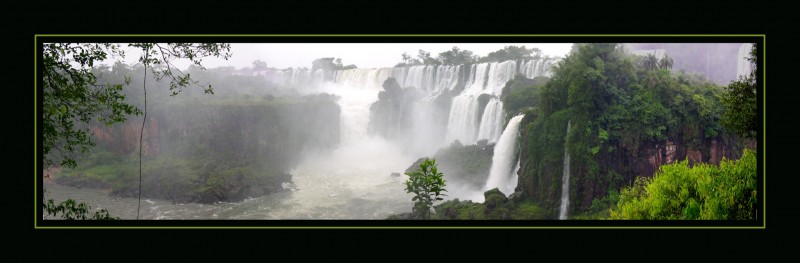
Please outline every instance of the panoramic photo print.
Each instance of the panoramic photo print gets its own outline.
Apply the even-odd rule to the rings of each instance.
[[[596,222],[628,220],[763,221],[763,176],[760,172],[763,88],[759,86],[759,44],[754,43],[515,43],[222,43],[63,43],[44,38],[37,45],[37,129],[38,135],[37,224],[70,220],[258,220],[263,221],[306,220],[310,226],[321,220],[380,220],[384,225],[423,224],[429,220],[452,220],[456,223],[475,220],[514,221],[530,225],[565,221]]]

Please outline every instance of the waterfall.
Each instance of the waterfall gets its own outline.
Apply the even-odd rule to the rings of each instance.
[[[484,93],[499,96],[506,82],[512,79],[518,73],[522,74],[529,78],[549,75],[549,70],[554,59],[548,58],[527,60],[521,62],[519,67],[516,61],[512,61],[471,64],[468,69],[465,65],[417,66],[393,68],[374,68],[327,71],[321,69],[313,70],[306,68],[270,69],[257,73],[269,81],[279,85],[306,88],[322,85],[325,81],[353,87],[366,87],[380,89],[381,84],[389,77],[395,78],[402,87],[414,87],[434,95],[446,90],[454,90],[458,84],[462,71],[468,71],[465,88],[459,95],[475,94]]]
[[[738,51],[737,62],[737,78],[742,76],[747,77],[752,71],[751,64],[747,59],[750,55],[750,51],[753,45],[752,43],[746,43],[741,45]]]
[[[516,64],[503,62],[504,63],[484,63],[472,65],[469,77],[464,91],[453,99],[450,111],[447,129],[446,143],[449,143],[455,140],[459,140],[462,144],[472,144],[481,139],[493,139],[489,137],[497,128],[493,125],[497,123],[496,117],[504,113],[496,111],[502,111],[502,106],[497,106],[499,100],[495,99],[489,102],[484,110],[482,117],[478,120],[479,100],[480,94],[492,94],[499,97],[500,93],[494,93],[498,90],[495,86],[500,82],[498,75],[505,76],[499,73],[493,73],[499,71],[503,73],[508,64]],[[501,81],[505,84],[510,78]],[[486,118],[488,122],[483,122]],[[502,90],[502,86],[498,89]]]
[[[487,75],[491,67],[491,63],[480,63],[482,64],[472,65],[471,75],[468,82],[465,90],[463,94],[473,94],[482,92],[486,88]]]
[[[330,71],[319,69],[297,68],[280,70],[271,69],[258,73],[270,82],[287,87],[292,87],[305,92],[325,92],[343,95],[339,103],[342,107],[342,140],[346,141],[366,135],[363,126],[368,125],[369,105],[377,99],[377,92],[381,91],[383,82],[390,77],[395,78],[402,88],[413,87],[426,95],[421,104],[415,102],[411,122],[418,126],[412,127],[411,136],[430,135],[426,130],[432,127],[447,127],[441,131],[436,131],[435,142],[426,141],[423,146],[413,141],[420,138],[407,138],[403,140],[417,152],[428,152],[458,140],[464,144],[473,144],[480,139],[486,139],[490,142],[497,142],[501,137],[505,115],[502,103],[499,98],[506,83],[519,73],[529,78],[549,75],[550,68],[555,59],[545,57],[524,61],[510,61],[460,65],[422,65],[409,67],[353,69]],[[437,109],[431,106],[435,98],[444,92],[456,90],[458,86],[464,89],[453,97],[449,109]],[[488,94],[493,96],[481,113],[479,98],[483,94]],[[431,118],[435,114],[442,114],[442,118]],[[436,125],[424,125],[434,120]]]
[[[564,158],[562,184],[562,193],[559,220],[565,220],[567,219],[569,203],[569,192],[570,160],[569,154],[567,150],[567,144],[565,139],[564,154]],[[566,136],[568,136],[569,131],[571,127],[571,119],[568,123]]]
[[[498,63],[493,63],[489,71],[488,76],[487,83],[485,89],[495,95],[499,97],[501,94],[503,88],[508,81],[512,79],[517,72],[516,63],[515,61],[508,61],[504,62]]]
[[[505,118],[505,114],[503,108],[503,104],[498,98],[492,98],[487,104],[481,119],[477,140],[487,139],[491,143],[497,141],[501,135],[503,122]]]
[[[489,177],[485,186],[486,190],[497,187],[502,192],[507,195],[512,194],[516,185],[517,181],[512,179],[516,171],[512,171],[513,169],[517,143],[517,139],[519,132],[519,125],[524,115],[519,115],[512,118],[500,137],[500,138],[494,149],[494,154],[492,160],[492,164]]]
[[[552,72],[550,72],[551,67],[555,60],[554,58],[544,57],[546,58],[535,59],[527,61],[523,61],[519,71],[522,74],[526,77],[532,79],[538,76],[550,76]]]
[[[471,144],[475,142],[476,134],[476,129],[479,125],[477,117],[478,107],[479,109],[478,95],[471,94],[470,94],[456,96],[453,100],[449,116],[447,128],[446,143],[450,143],[458,139],[463,144]]]
[[[513,189],[517,186],[516,185],[517,181],[518,183],[518,172],[521,167],[521,158],[517,157],[517,162],[516,166],[512,172],[511,177],[509,182],[510,182],[515,185],[510,188]]]
[[[428,85],[428,79],[433,76],[426,76],[426,72],[427,73],[431,71],[426,71],[427,68],[433,68],[433,66],[414,66],[408,68],[408,73],[402,86],[405,87],[414,87],[418,89],[426,89]]]
[[[437,92],[440,92],[444,90],[454,90],[458,83],[459,78],[459,74],[461,71],[462,65],[458,65],[456,66],[441,66],[437,69],[435,83]]]
[[[416,156],[432,156],[440,148],[444,134],[443,126],[433,126],[437,121],[435,116],[436,106],[433,101],[420,100],[413,103],[411,112],[413,121],[411,125],[411,129],[406,140],[406,146],[410,146],[410,152]]]
[[[360,87],[334,85],[333,87],[329,87],[328,92],[340,96],[340,98],[337,102],[341,109],[340,120],[341,142],[345,144],[359,140],[367,135],[367,128],[369,123],[370,105],[377,100],[377,90],[364,89]]]

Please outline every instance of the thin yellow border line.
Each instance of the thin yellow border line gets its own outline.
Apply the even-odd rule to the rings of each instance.
[[[578,34],[95,34],[36,34],[36,36],[51,37],[149,37],[167,37],[171,36],[186,37],[572,37],[576,36],[585,37],[672,37],[676,36],[685,37],[752,37],[765,36],[762,34],[730,34],[708,35],[686,34],[667,34],[663,35],[655,34],[611,34],[607,35],[599,34],[588,34],[584,35]]]
[[[763,35],[762,38],[762,71],[762,101],[763,99],[762,108],[763,117],[762,120],[762,144],[763,150],[762,154],[763,158],[762,169],[763,172],[762,177],[762,182],[763,186],[762,191],[762,213],[763,213],[762,217],[764,224],[762,225],[766,228],[766,167],[765,163],[766,161],[766,143],[765,145],[766,137],[766,92],[766,86],[765,82],[766,80],[765,76],[766,72],[765,68],[766,64],[766,35]]]
[[[484,226],[391,226],[333,226],[329,227],[325,226],[209,226],[211,227],[203,226],[125,226],[121,227],[109,226],[43,226],[38,229],[173,229],[177,228],[184,229],[334,229],[427,229],[764,229],[761,227],[746,226],[740,227],[688,227],[684,226],[668,227],[621,227],[617,226],[609,227],[584,227],[578,226],[574,227],[560,226],[546,227],[548,226],[536,227],[496,226],[498,227]]]
[[[39,54],[37,50],[38,46],[37,36],[35,34],[34,39],[34,54],[35,52],[34,60],[34,79],[35,77],[34,86],[34,108],[35,120],[34,124],[35,130],[34,129],[35,148],[34,152],[35,158],[35,178],[34,176],[35,182],[35,199],[34,197],[35,207],[34,212],[35,218],[35,228],[39,227],[38,226],[38,212],[39,208],[38,199],[38,181],[39,173],[38,169],[39,165],[38,150],[38,117],[39,117],[37,100],[38,100],[37,94],[38,88],[38,71],[37,67]]]
[[[38,120],[36,97],[38,88],[37,65],[39,55],[37,51],[38,37],[162,37],[176,36],[181,37],[510,37],[631,37],[762,37],[763,42],[762,47],[762,79],[763,105],[762,110],[763,118],[762,135],[763,159],[762,168],[763,172],[762,207],[762,226],[672,226],[668,227],[648,226],[633,226],[629,227],[609,226],[473,226],[324,226],[88,226],[38,226],[38,156],[35,150],[35,229],[766,229],[766,155],[765,151],[766,129],[766,77],[766,47],[766,34],[724,34],[710,35],[688,34],[539,34],[446,34],[442,35],[430,34],[202,34],[101,34],[34,34],[35,50],[34,77],[35,119]],[[35,120],[35,148],[38,147],[38,124]]]

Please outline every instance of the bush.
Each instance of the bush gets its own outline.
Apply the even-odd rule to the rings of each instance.
[[[637,178],[633,186],[624,188],[621,192],[619,202],[616,209],[611,209],[610,214],[612,219],[700,219],[723,220],[727,219],[746,220],[755,219],[757,196],[756,157],[753,151],[746,149],[741,159],[732,161],[723,159],[719,166],[700,163],[691,168],[686,161],[661,166],[659,170],[652,179]]]
[[[90,213],[91,207],[83,203],[78,203],[71,199],[69,199],[56,205],[52,199],[50,199],[45,203],[43,205],[43,212],[47,214],[47,216],[59,217],[66,220],[119,220],[119,217],[112,217],[106,209],[101,209],[92,214]]]

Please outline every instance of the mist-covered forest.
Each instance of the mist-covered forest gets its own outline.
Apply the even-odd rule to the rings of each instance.
[[[478,53],[454,44],[440,52],[422,50],[393,54],[368,54],[396,58],[390,66],[363,69],[344,57],[322,56],[299,67],[274,68],[269,58],[255,59],[247,66],[213,66],[199,58],[246,56],[222,43],[45,44],[41,77],[43,126],[42,217],[46,219],[276,219],[513,220],[677,219],[756,220],[762,193],[758,192],[757,157],[759,131],[756,45],[748,43],[710,44],[629,44],[597,43],[571,44],[564,54],[549,54],[535,44],[498,44],[492,52]],[[111,59],[127,46],[127,56],[141,58],[133,63]],[[185,68],[175,65],[180,59],[191,62]],[[250,43],[255,48],[271,48]]]

